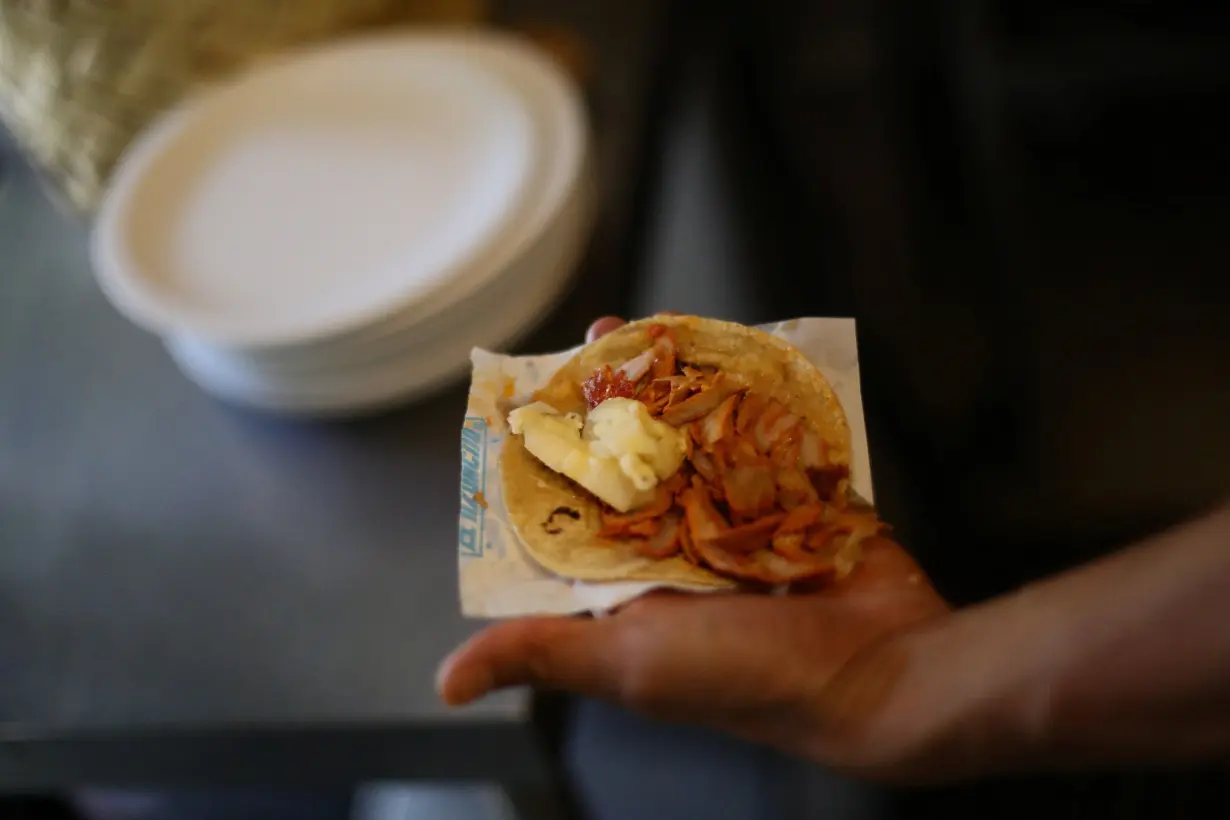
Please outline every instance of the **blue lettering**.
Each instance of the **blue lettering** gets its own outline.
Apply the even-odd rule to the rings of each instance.
[[[480,476],[476,464],[464,463],[462,467],[461,475],[462,489],[474,492],[480,490]]]
[[[461,502],[462,507],[461,512],[462,516],[469,521],[476,523],[478,514],[479,506],[472,496],[463,492]]]
[[[485,464],[486,428],[484,419],[468,418],[463,426],[461,440],[461,496],[459,530],[459,550],[463,556],[481,557],[483,550],[483,531],[484,511],[476,498],[485,486],[484,468]]]

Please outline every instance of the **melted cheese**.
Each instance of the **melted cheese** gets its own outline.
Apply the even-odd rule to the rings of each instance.
[[[620,512],[627,512],[649,502],[657,485],[678,471],[682,464],[686,449],[684,434],[665,423],[652,418],[644,404],[632,399],[614,398],[598,404],[583,421],[578,414],[563,414],[546,403],[537,402],[515,410],[508,416],[511,433],[523,436],[526,449],[547,467],[571,479]]]

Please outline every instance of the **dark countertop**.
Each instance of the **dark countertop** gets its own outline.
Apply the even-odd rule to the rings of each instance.
[[[438,661],[478,626],[461,618],[457,604],[455,544],[458,429],[465,404],[462,385],[396,413],[345,423],[294,422],[237,410],[211,400],[177,371],[157,340],[130,325],[107,304],[89,275],[86,227],[55,209],[32,172],[6,157],[0,200],[0,591],[0,791],[86,782],[212,781],[395,777],[517,779],[538,776],[528,695],[508,692],[461,711],[445,709],[434,696],[433,675]],[[589,42],[595,67],[591,87],[603,208],[578,290],[522,347],[543,351],[575,343],[592,315],[617,310],[628,281],[615,274],[632,239],[663,16],[661,4],[637,2],[560,13],[553,3],[505,3],[503,22],[573,25]]]

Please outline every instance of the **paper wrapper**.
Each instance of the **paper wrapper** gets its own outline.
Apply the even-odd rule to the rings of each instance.
[[[508,520],[499,473],[500,455],[508,433],[507,410],[521,405],[576,353],[576,349],[555,354],[514,357],[475,349],[472,354],[473,373],[461,443],[461,505],[458,542],[460,595],[463,614],[471,618],[500,618],[542,614],[601,613],[657,588],[691,589],[683,586],[657,582],[582,583],[560,578],[539,567],[527,553]],[[870,503],[874,501],[861,393],[855,323],[851,318],[803,318],[760,326],[796,346],[828,379],[846,412],[851,432],[851,483],[855,492]]]

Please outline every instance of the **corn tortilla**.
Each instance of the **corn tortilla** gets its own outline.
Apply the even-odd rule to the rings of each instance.
[[[565,412],[587,413],[581,385],[599,366],[610,365],[615,369],[654,344],[648,328],[659,324],[675,331],[678,361],[717,368],[755,393],[778,400],[819,434],[826,444],[830,464],[850,466],[850,427],[836,396],[821,372],[790,344],[763,331],[734,323],[688,316],[658,316],[628,324],[582,349],[552,377],[548,384],[533,397]],[[662,560],[643,557],[636,552],[635,541],[598,538],[602,510],[596,497],[539,462],[524,446],[522,437],[510,435],[504,446],[500,465],[504,497],[511,523],[531,557],[549,571],[563,577],[587,581],[651,581],[714,587],[734,587],[733,582],[678,556]]]

